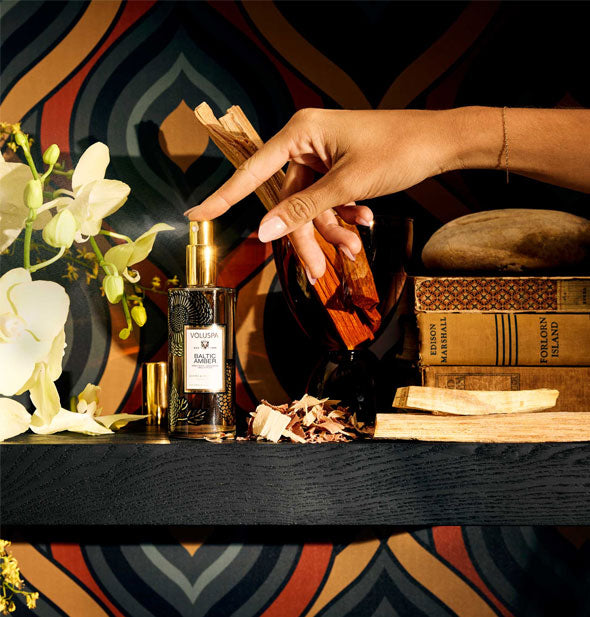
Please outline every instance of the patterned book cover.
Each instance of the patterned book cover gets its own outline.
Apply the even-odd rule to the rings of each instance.
[[[483,312],[590,312],[590,277],[415,277],[415,311],[420,312],[436,311],[465,312],[474,311]]]

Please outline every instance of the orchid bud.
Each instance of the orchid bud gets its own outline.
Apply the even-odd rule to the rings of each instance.
[[[49,245],[56,248],[68,248],[72,245],[77,229],[77,224],[74,216],[69,210],[65,209],[57,213],[44,228],[42,234],[43,240]]]
[[[118,274],[114,275],[108,275],[104,277],[103,284],[103,288],[109,302],[113,304],[119,303],[123,297],[124,293],[124,282],[122,277]]]
[[[21,147],[26,149],[29,146],[27,137],[25,135],[22,131],[17,131],[14,135],[14,139],[17,144]]]
[[[27,208],[35,210],[39,208],[43,203],[43,190],[41,182],[35,179],[28,181],[25,187],[23,198],[25,204]]]
[[[131,316],[137,325],[141,327],[146,324],[147,318],[147,314],[145,309],[143,305],[137,305],[132,307],[131,312]]]
[[[57,163],[60,155],[60,149],[56,144],[52,144],[43,154],[43,161],[46,165],[53,166]]]
[[[131,330],[128,328],[123,328],[119,333],[119,338],[123,340],[125,340],[130,336]]]

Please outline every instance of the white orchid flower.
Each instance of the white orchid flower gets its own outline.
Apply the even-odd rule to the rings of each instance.
[[[50,281],[32,281],[29,272],[22,268],[15,268],[0,277],[0,395],[11,396],[30,390],[32,400],[45,418],[59,411],[59,401],[54,383],[61,373],[61,364],[65,346],[65,336],[64,327],[69,309],[69,298],[62,286]]]
[[[143,419],[148,415],[128,414],[120,414],[101,415],[103,409],[100,406],[99,398],[101,387],[88,383],[82,392],[78,395],[77,412],[80,414],[87,415],[107,429],[117,430],[132,421]]]
[[[105,173],[110,160],[109,149],[105,144],[98,142],[88,148],[82,155],[74,171],[72,178],[72,191],[61,191],[65,195],[43,205],[42,209],[55,206],[60,210],[67,208],[73,215],[77,222],[76,242],[84,242],[91,236],[97,235],[100,231],[103,219],[117,211],[125,202],[130,191],[130,187],[121,181],[104,179]]]
[[[82,392],[77,396],[78,400],[76,408],[78,413],[86,414],[92,417],[100,415],[102,411],[102,407],[99,406],[99,396],[101,388],[98,386],[88,383]]]
[[[26,410],[24,406],[19,402],[9,398],[0,397],[0,441],[13,437],[26,431],[29,427],[31,423],[31,416]]]
[[[115,414],[104,416],[97,416],[93,417],[85,413],[72,412],[61,408],[58,413],[46,424],[36,411],[30,419],[30,428],[34,433],[46,435],[64,431],[77,432],[92,435],[110,434],[132,421],[144,419],[147,415],[129,414]]]
[[[105,261],[114,265],[119,273],[132,283],[139,282],[139,276],[136,272],[133,276],[127,268],[142,261],[148,256],[153,247],[157,234],[162,231],[172,230],[175,228],[165,223],[158,223],[141,235],[133,242],[129,242],[111,247],[104,255]]]
[[[24,227],[26,219],[30,213],[24,202],[24,193],[26,185],[33,177],[30,168],[24,164],[7,162],[0,154],[0,252],[9,247],[18,236]],[[37,217],[33,223],[33,229],[42,229],[52,217],[46,210],[38,213]]]
[[[32,416],[30,428],[34,433],[45,435],[65,431],[75,432],[93,435],[109,434],[113,432],[107,427],[95,421],[93,417],[89,415],[69,411],[61,408],[56,415],[47,423],[39,414],[37,410]]]

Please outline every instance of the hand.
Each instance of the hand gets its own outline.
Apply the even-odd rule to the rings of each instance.
[[[185,213],[193,220],[210,220],[220,215],[256,189],[285,165],[289,163],[279,205],[262,218],[258,234],[261,241],[268,242],[289,234],[296,250],[305,263],[312,283],[325,272],[325,261],[323,253],[314,238],[313,224],[326,240],[336,245],[351,260],[362,247],[357,235],[339,226],[334,212],[347,222],[369,225],[373,217],[370,209],[355,202],[407,189],[428,177],[457,166],[453,111],[418,111],[414,110],[386,111],[351,111],[307,109],[296,113],[286,126],[240,167],[227,182],[201,204]],[[317,173],[321,176],[314,182]]]

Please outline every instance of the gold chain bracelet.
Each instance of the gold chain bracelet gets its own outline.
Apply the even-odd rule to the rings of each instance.
[[[507,108],[505,105],[502,110],[503,133],[504,139],[505,168],[506,172],[506,183],[509,184],[509,159],[508,136],[506,118],[506,112]]]

